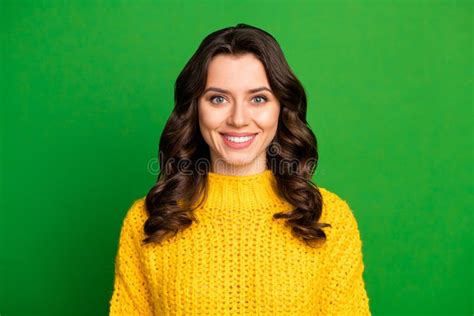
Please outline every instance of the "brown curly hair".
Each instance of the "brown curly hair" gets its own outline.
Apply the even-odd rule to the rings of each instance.
[[[279,195],[290,203],[294,209],[274,214],[275,219],[286,218],[285,225],[291,227],[293,235],[313,247],[326,240],[326,235],[322,229],[330,224],[318,223],[322,212],[322,196],[318,188],[311,180],[317,165],[318,158],[317,141],[306,120],[307,101],[306,94],[302,85],[290,68],[279,45],[273,36],[262,29],[239,22],[235,27],[228,27],[214,32],[205,37],[176,80],[174,94],[174,108],[165,126],[160,139],[158,156],[160,168],[156,184],[149,190],[145,200],[146,208],[149,216],[144,225],[144,231],[148,237],[143,240],[144,243],[154,242],[159,243],[169,234],[175,235],[178,231],[189,227],[196,219],[193,211],[202,204],[199,199],[206,196],[210,157],[209,149],[200,132],[198,118],[198,100],[205,88],[208,66],[212,58],[218,54],[229,54],[236,55],[248,53],[254,54],[263,64],[271,87],[279,101],[281,107],[276,135],[267,149],[267,169],[271,169],[275,176]]]

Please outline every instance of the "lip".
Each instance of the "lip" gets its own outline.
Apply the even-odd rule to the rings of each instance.
[[[221,136],[225,144],[229,147],[233,149],[243,149],[248,147],[252,144],[256,137],[258,133],[221,133]],[[238,137],[251,136],[255,136],[245,142],[239,143],[232,142],[225,137],[225,135],[230,136]]]
[[[227,133],[223,132],[219,134],[224,135],[226,135],[236,137],[242,137],[255,135],[258,133],[243,133],[229,132]]]

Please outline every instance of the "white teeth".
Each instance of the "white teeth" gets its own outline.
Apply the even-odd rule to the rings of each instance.
[[[228,136],[227,135],[223,136],[225,137],[232,142],[239,143],[246,142],[253,138],[256,135],[251,136],[239,137]]]

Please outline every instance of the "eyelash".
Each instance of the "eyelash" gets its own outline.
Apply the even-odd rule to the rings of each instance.
[[[266,96],[262,95],[256,95],[258,96],[254,96],[254,98],[260,98],[264,100],[263,102],[259,102],[256,104],[259,104],[264,103],[268,101],[268,98]],[[210,103],[213,103],[212,101],[215,98],[220,97],[226,99],[223,96],[219,95],[212,95],[214,96],[210,96],[208,100],[212,102]],[[221,104],[219,103],[214,103],[215,104]]]

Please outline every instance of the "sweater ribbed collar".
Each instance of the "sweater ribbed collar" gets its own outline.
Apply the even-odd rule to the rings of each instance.
[[[263,212],[267,209],[271,209],[273,204],[278,203],[281,199],[277,193],[276,188],[276,180],[272,170],[268,169],[257,174],[240,176],[238,175],[230,175],[208,172],[208,194],[203,206],[207,209],[211,209],[215,213],[221,211],[227,212],[231,211],[239,213],[251,212]]]

